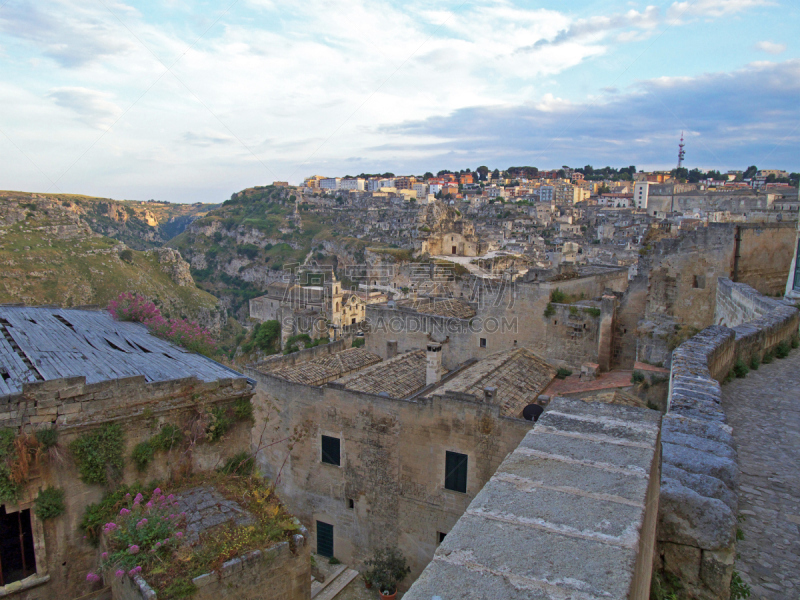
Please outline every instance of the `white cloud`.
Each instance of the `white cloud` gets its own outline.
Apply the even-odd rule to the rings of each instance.
[[[104,129],[108,128],[123,112],[121,108],[111,100],[111,94],[81,87],[63,87],[51,90],[48,96],[59,106],[72,112],[83,122],[93,127]]]
[[[755,44],[756,49],[767,53],[776,55],[783,53],[786,49],[786,45],[769,41],[761,41]]]

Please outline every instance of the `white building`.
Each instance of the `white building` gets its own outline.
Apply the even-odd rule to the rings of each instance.
[[[539,187],[539,198],[541,202],[553,203],[555,199],[555,187],[551,185],[544,185]]]
[[[633,199],[635,208],[647,210],[649,190],[650,183],[646,181],[635,182],[634,189],[634,197]]]
[[[340,184],[338,189],[347,190],[356,190],[363,191],[365,188],[365,180],[362,178],[346,178],[340,180]]]
[[[430,194],[436,195],[437,194],[441,191],[443,186],[441,184],[435,183],[437,184],[431,184],[428,186],[429,190],[428,190]]]
[[[372,192],[377,192],[384,188],[395,188],[395,179],[391,178],[372,178],[367,181],[367,191]]]
[[[416,196],[419,200],[419,198],[426,198],[428,193],[428,185],[422,182],[418,182],[413,184],[411,189],[416,191]]]
[[[319,188],[329,190],[336,190],[340,189],[341,185],[341,178],[326,178],[319,181]]]

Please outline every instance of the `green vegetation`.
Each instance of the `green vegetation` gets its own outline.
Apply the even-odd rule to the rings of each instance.
[[[246,452],[240,452],[227,460],[218,470],[221,473],[228,475],[251,476],[255,467],[255,461],[253,457]]]
[[[43,450],[47,450],[57,445],[58,441],[58,430],[54,428],[48,428],[46,429],[41,429],[36,431],[35,436],[37,441]]]
[[[353,339],[351,347],[355,348],[359,348],[364,347],[365,343],[365,338],[361,337],[361,338],[357,337]]]
[[[144,472],[154,457],[156,451],[168,451],[183,441],[183,434],[179,428],[170,424],[165,424],[161,429],[158,434],[147,440],[136,445],[132,453],[131,459],[139,472]]]
[[[124,434],[120,424],[107,424],[97,429],[86,433],[71,442],[69,449],[75,461],[82,481],[91,484],[105,484],[120,480],[124,463],[123,455],[124,445]]]
[[[737,359],[733,367],[733,372],[736,378],[744,378],[749,373],[749,369],[743,360]]]
[[[759,367],[761,362],[761,358],[759,357],[758,353],[754,353],[751,357],[749,365],[750,370],[758,370]]]
[[[683,587],[679,579],[673,574],[661,571],[657,571],[653,573],[651,581],[651,587],[650,600],[679,600],[681,591]]]
[[[545,318],[548,318],[554,315],[556,311],[551,302],[548,302],[545,309],[543,314]]]
[[[589,308],[585,308],[584,311],[594,318],[598,318],[600,317],[602,313],[601,309],[595,307],[591,307]]]
[[[572,371],[570,369],[566,368],[558,368],[556,374],[556,378],[560,379],[564,379],[569,376],[572,375]]]
[[[636,370],[634,370],[631,377],[631,383],[634,384],[638,384],[644,382],[646,378],[644,374],[640,371]]]
[[[279,352],[281,328],[279,321],[275,320],[270,320],[255,325],[247,342],[242,345],[242,350],[245,354],[249,354],[256,348],[268,354],[274,354]]]
[[[235,418],[238,420],[244,420],[253,421],[253,406],[249,398],[240,398],[234,402],[233,410]]]
[[[775,350],[775,354],[776,358],[781,359],[788,357],[791,348],[789,342],[783,340],[776,346]]]
[[[775,357],[775,354],[773,350],[766,351],[762,358],[762,364],[768,364],[772,363]]]
[[[284,354],[291,354],[300,350],[299,344],[303,343],[303,348],[311,348],[329,343],[329,338],[319,338],[312,340],[308,334],[296,334],[298,335],[290,336],[286,341]]]
[[[731,590],[730,600],[743,600],[749,598],[751,595],[751,589],[749,585],[743,581],[740,575],[737,571],[733,571],[730,588]]]
[[[40,491],[35,501],[34,513],[41,520],[51,519],[59,516],[64,513],[65,509],[64,498],[64,490],[60,488],[49,487]]]

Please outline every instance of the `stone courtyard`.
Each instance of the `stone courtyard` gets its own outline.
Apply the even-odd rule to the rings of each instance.
[[[737,379],[723,387],[723,404],[738,450],[740,468],[739,525],[744,538],[737,542],[737,556],[735,568],[752,589],[751,600],[800,598],[800,385],[800,351],[794,349],[788,358],[764,365],[743,379]]]

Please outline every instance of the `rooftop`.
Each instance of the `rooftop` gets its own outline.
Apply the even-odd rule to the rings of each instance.
[[[426,350],[418,350],[402,354],[393,358],[368,367],[358,372],[344,377],[336,381],[337,386],[348,390],[381,395],[394,399],[403,399],[423,388],[426,384]]]
[[[106,311],[97,311],[39,307],[0,306],[0,396],[22,393],[23,384],[85,375],[88,384],[134,376],[144,376],[147,382],[165,381],[193,377],[207,382],[229,378],[244,378],[241,374],[199,354],[193,353],[149,334],[144,325],[130,322],[117,322]]]
[[[520,417],[525,406],[534,402],[555,376],[557,370],[525,348],[519,348],[494,354],[469,367],[427,394],[428,396],[437,395],[441,396],[449,392],[469,394],[484,400],[486,388],[495,388],[492,402],[501,406],[501,416]]]
[[[329,354],[306,362],[283,367],[280,361],[275,362],[277,368],[269,369],[270,362],[263,363],[258,367],[261,371],[292,382],[318,386],[332,380],[337,379],[352,372],[382,362],[380,357],[362,348],[351,348],[333,354]]]
[[[420,313],[462,319],[469,319],[475,316],[476,312],[470,305],[463,301],[457,299],[447,298],[421,298],[417,299],[401,300],[396,303],[399,308],[404,308],[413,310]]]

